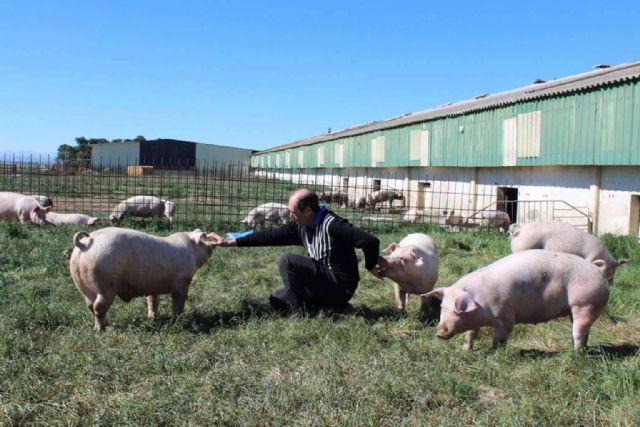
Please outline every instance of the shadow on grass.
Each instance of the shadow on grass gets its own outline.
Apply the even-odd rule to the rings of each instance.
[[[536,349],[519,349],[519,356],[527,358],[550,358],[556,356],[561,352],[555,351],[548,351]]]
[[[353,306],[349,304],[345,306],[333,308],[311,308],[303,313],[295,314],[274,309],[267,302],[245,299],[241,303],[241,308],[237,311],[224,311],[213,314],[203,314],[196,312],[182,315],[177,318],[169,316],[156,319],[154,329],[159,329],[177,326],[180,330],[189,331],[195,334],[209,333],[214,330],[224,328],[232,328],[255,318],[282,318],[289,317],[293,318],[306,317],[312,318],[322,314],[334,322],[339,322],[347,317],[358,316],[365,318],[368,322],[374,323],[382,319],[390,319],[394,320],[402,318],[406,315],[391,307],[387,308],[372,308],[365,306]]]
[[[612,344],[604,344],[589,348],[587,352],[591,355],[596,354],[604,354],[612,358],[622,358],[631,357],[639,354],[640,347],[638,345],[626,343],[614,345]]]

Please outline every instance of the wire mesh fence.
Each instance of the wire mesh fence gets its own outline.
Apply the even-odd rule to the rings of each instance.
[[[504,229],[512,222],[564,221],[590,232],[591,225],[588,207],[573,206],[562,200],[542,200],[526,199],[518,191],[518,186],[503,182],[483,182],[463,173],[434,172],[427,168],[382,169],[378,168],[330,169],[254,169],[243,163],[210,162],[187,165],[164,163],[154,160],[153,166],[140,166],[149,162],[130,163],[120,159],[116,162],[64,161],[40,157],[3,157],[0,162],[0,190],[49,197],[53,203],[53,211],[63,213],[81,213],[107,220],[123,212],[146,215],[163,214],[177,221],[195,224],[234,223],[238,228],[268,225],[287,221],[287,199],[295,189],[305,187],[317,192],[321,200],[337,213],[363,228],[393,227],[403,223],[436,224],[455,230],[473,230],[489,227]],[[170,216],[166,206],[153,208],[153,203],[159,203],[153,197],[172,207]],[[143,199],[129,200],[130,206],[120,204],[135,196],[147,196]]]

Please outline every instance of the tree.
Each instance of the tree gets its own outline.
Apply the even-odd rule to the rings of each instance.
[[[75,138],[76,145],[75,147],[67,144],[60,145],[58,149],[58,159],[63,160],[90,160],[91,158],[92,145],[112,143],[123,142],[141,142],[146,140],[141,134],[133,139],[114,139],[110,141],[105,138],[92,138],[88,139],[83,136]]]

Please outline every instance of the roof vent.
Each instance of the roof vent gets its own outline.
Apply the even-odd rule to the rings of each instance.
[[[488,94],[485,94],[481,95],[474,97],[474,99],[478,99],[485,98],[489,95]]]
[[[595,69],[603,69],[610,68],[611,66],[607,64],[598,64],[593,67]]]
[[[538,84],[545,83],[546,81],[542,79],[537,79],[533,81],[533,84]]]
[[[332,129],[329,127],[327,131],[328,134],[331,134],[332,133]]]

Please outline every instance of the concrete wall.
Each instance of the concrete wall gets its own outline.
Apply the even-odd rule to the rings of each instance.
[[[290,172],[256,171],[260,174],[305,185],[324,185],[344,192],[344,178],[348,179],[347,191],[352,205],[359,197],[364,197],[372,191],[374,180],[380,180],[381,189],[390,188],[402,190],[405,195],[405,201],[395,201],[392,207],[417,208],[437,216],[444,210],[454,209],[466,217],[484,208],[488,210],[502,209],[509,204],[498,204],[498,187],[517,189],[517,222],[526,222],[552,220],[566,222],[587,230],[590,217],[593,222],[592,231],[597,234],[638,234],[640,217],[640,167],[595,167],[591,166],[563,167],[550,166],[546,167],[474,168],[435,168],[431,167],[383,168],[313,169]]]
[[[113,143],[92,145],[92,167],[95,168],[107,167],[111,168],[118,167],[125,167],[131,165],[138,165],[139,163],[140,144],[137,142],[130,142],[126,143]]]
[[[208,144],[196,143],[196,161],[199,167],[207,167],[207,165],[213,166],[215,164],[220,165],[223,163],[227,163],[239,164],[237,163],[249,164],[252,151],[253,150]]]

